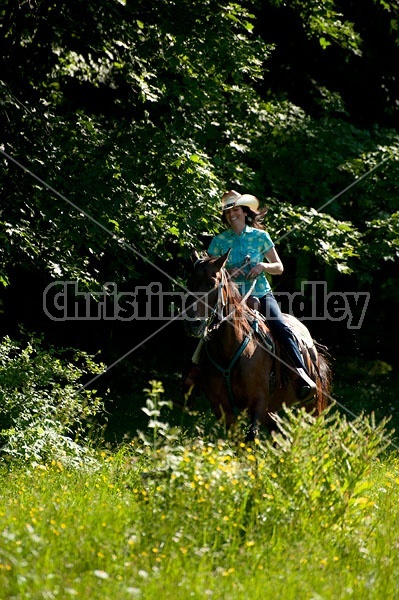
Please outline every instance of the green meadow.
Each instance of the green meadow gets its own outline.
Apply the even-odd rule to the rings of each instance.
[[[393,420],[384,420],[382,414],[394,411],[397,387],[388,388],[384,374],[356,390],[351,372],[351,385],[336,387],[338,402],[349,407],[343,415],[336,402],[318,419],[303,411],[286,409],[276,416],[276,431],[271,435],[263,431],[256,443],[243,443],[248,422],[244,414],[228,434],[205,406],[185,415],[171,407],[168,390],[155,379],[131,403],[142,415],[141,421],[126,413],[124,432],[111,442],[105,419],[113,416],[95,390],[87,391],[80,383],[103,369],[87,354],[68,349],[61,351],[44,345],[39,338],[22,345],[5,337],[0,346],[0,600],[44,600],[78,598],[83,600],[168,599],[260,599],[265,597],[312,600],[345,598],[398,599],[397,576],[399,569],[399,458]],[[355,416],[358,406],[349,403],[357,394],[365,407],[373,400],[377,412]],[[122,427],[122,416],[112,427]]]
[[[1,469],[0,548],[0,596],[2,600],[70,598],[93,599],[221,599],[254,600],[268,597],[288,599],[398,598],[399,538],[399,457],[384,427],[363,416],[350,421],[333,410],[316,420],[306,413],[288,411],[277,420],[278,432],[251,445],[243,444],[241,427],[226,437],[218,426],[206,432],[200,416],[193,432],[171,427],[162,420],[162,404],[154,392],[145,409],[151,415],[149,431],[114,449],[92,451],[91,460],[78,466],[57,460],[19,465],[13,462]]]

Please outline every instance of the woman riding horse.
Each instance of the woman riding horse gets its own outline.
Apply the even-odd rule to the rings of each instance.
[[[225,231],[214,237],[210,244],[208,251],[209,256],[220,257],[230,249],[226,265],[231,277],[235,282],[243,296],[251,294],[249,304],[265,316],[272,335],[285,351],[298,379],[297,392],[298,401],[305,402],[313,397],[316,391],[316,384],[309,376],[295,337],[290,327],[285,321],[278,304],[272,292],[266,273],[270,275],[281,275],[284,268],[270,235],[265,231],[261,221],[266,211],[258,211],[259,201],[255,196],[248,194],[240,194],[233,189],[222,196],[222,220],[228,227]],[[194,364],[185,379],[184,385],[187,389],[197,380],[198,368]]]

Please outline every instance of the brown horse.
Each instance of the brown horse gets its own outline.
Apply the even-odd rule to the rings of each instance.
[[[287,406],[300,405],[296,393],[297,376],[279,344],[273,340],[266,323],[261,315],[249,307],[230,278],[225,268],[228,253],[219,258],[205,256],[201,258],[195,251],[193,255],[194,268],[187,284],[193,295],[193,304],[187,310],[185,325],[188,334],[201,340],[197,351],[200,367],[200,385],[217,418],[223,420],[227,429],[234,423],[236,413],[247,409],[251,422],[247,440],[256,437],[259,425],[264,425],[270,430],[276,425],[272,415],[283,407],[283,403]],[[316,396],[306,403],[306,408],[318,416],[327,406],[331,378],[329,365],[324,348],[313,341],[307,328],[293,316],[284,315],[295,334],[310,375],[317,384]]]

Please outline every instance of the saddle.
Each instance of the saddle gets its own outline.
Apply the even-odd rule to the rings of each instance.
[[[261,344],[264,348],[274,356],[273,366],[270,375],[270,382],[272,390],[282,385],[287,382],[291,375],[290,370],[286,363],[284,350],[278,342],[274,340],[267,326],[267,318],[259,312],[253,309],[256,315],[256,319],[263,322],[268,329],[258,328],[255,329]],[[317,361],[317,352],[315,344],[307,328],[292,315],[283,313],[284,318],[291,330],[303,359],[304,364],[309,366],[311,362],[318,372]]]
[[[317,350],[313,339],[310,334],[309,330],[297,319],[291,315],[284,313],[284,318],[290,327],[293,334],[297,342],[298,347],[302,355],[305,364],[307,363],[309,356],[314,366],[317,366]]]

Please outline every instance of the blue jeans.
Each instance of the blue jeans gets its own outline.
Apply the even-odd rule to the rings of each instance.
[[[305,365],[298,347],[296,339],[293,334],[290,327],[285,322],[281,311],[277,301],[271,291],[264,296],[258,299],[260,303],[260,313],[266,317],[267,323],[273,336],[283,347],[287,353],[293,364],[297,368],[303,368],[307,373],[308,371]]]

